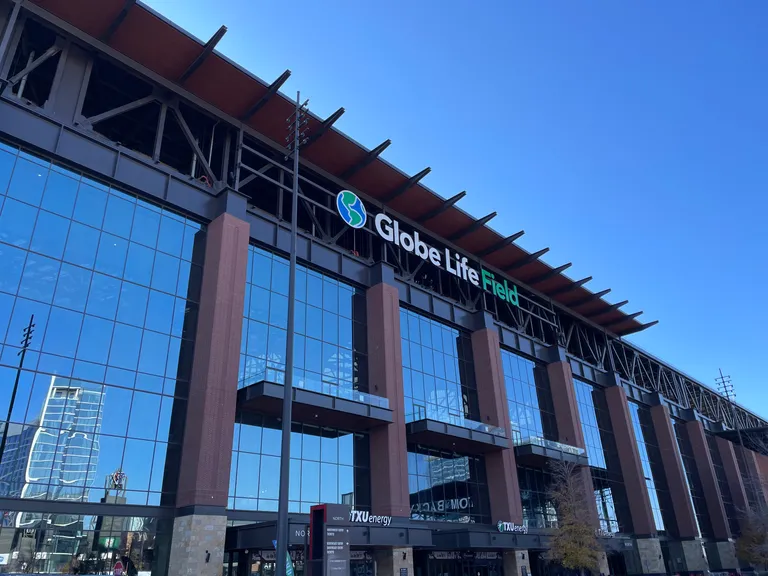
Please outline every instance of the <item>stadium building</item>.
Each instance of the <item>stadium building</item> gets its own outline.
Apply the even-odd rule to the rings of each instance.
[[[226,27],[203,43],[135,0],[0,0],[0,402],[6,448],[0,458],[0,572],[66,572],[74,555],[84,573],[110,573],[119,557],[128,557],[139,573],[243,576],[274,571],[287,327],[292,167],[283,145],[294,104],[279,91],[290,72],[267,84],[214,50]],[[573,279],[539,259],[547,249],[531,253],[487,226],[496,212],[477,219],[456,206],[464,192],[446,199],[419,183],[430,169],[408,176],[380,158],[389,140],[369,151],[332,127],[344,109],[326,118],[310,117],[299,170],[298,245],[290,499],[290,550],[298,574],[305,574],[310,507],[323,503],[347,508],[351,571],[364,576],[542,576],[554,572],[544,555],[559,513],[550,498],[551,461],[574,462],[589,494],[589,513],[604,549],[600,571],[608,575],[745,571],[733,553],[745,511],[766,507],[765,420],[623,339],[652,325],[588,288],[589,278]],[[21,367],[19,341],[33,316],[34,334]]]

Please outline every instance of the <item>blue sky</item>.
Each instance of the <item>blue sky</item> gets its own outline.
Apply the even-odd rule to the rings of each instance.
[[[626,312],[644,310],[643,321],[660,320],[660,324],[630,340],[712,387],[719,367],[732,376],[739,402],[768,417],[765,372],[768,317],[761,288],[766,284],[764,216],[768,210],[768,119],[764,111],[768,96],[764,67],[768,38],[764,33],[768,4],[757,2],[567,2],[434,0],[375,2],[345,0],[301,1],[292,15],[287,3],[246,0],[211,0],[148,0],[149,5],[204,40],[223,23],[230,29],[217,49],[270,83],[287,67],[294,73],[282,91],[309,97],[311,110],[323,118],[343,105],[347,112],[335,125],[369,148],[390,137],[393,143],[383,157],[410,174],[432,166],[424,183],[446,198],[466,188],[468,194],[459,206],[478,217],[496,209],[500,215],[490,224],[503,234],[526,229],[520,244],[530,250],[552,247],[545,259],[554,266],[573,261],[570,277],[595,276],[588,287],[595,291],[612,287],[611,301],[630,299]]]

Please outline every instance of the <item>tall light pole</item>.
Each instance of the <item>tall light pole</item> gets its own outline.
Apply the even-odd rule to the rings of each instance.
[[[289,133],[286,137],[286,146],[290,152],[286,159],[293,155],[293,179],[291,209],[291,235],[288,296],[286,365],[284,383],[284,397],[282,411],[282,423],[280,477],[276,545],[276,576],[287,576],[288,569],[292,570],[288,554],[289,534],[288,518],[290,474],[290,442],[292,415],[295,297],[297,236],[297,208],[299,197],[299,147],[306,142],[304,130],[307,123],[306,119],[308,100],[300,104],[300,92],[297,91],[294,113],[286,119]]]
[[[34,322],[34,313],[30,318],[29,324],[23,330],[23,337],[21,341],[21,350],[16,354],[20,356],[20,360],[15,379],[14,385],[11,396],[8,413],[0,443],[0,460],[2,460],[6,445],[9,427],[10,425],[21,373],[23,366],[26,353],[31,343],[35,325]]]

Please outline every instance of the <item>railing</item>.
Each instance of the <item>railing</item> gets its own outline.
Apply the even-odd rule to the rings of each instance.
[[[584,449],[558,442],[549,440],[536,436],[529,436],[523,437],[515,431],[513,431],[513,443],[515,446],[530,445],[534,445],[559,451],[579,456],[586,455],[586,450]]]
[[[333,397],[344,399],[380,408],[389,409],[389,399],[343,386],[314,379],[298,378],[294,376],[293,387],[318,393]],[[264,373],[251,375],[239,381],[238,389],[262,382],[268,382],[284,386],[284,373],[269,369],[266,379]]]
[[[465,429],[483,432],[502,438],[506,438],[506,434],[504,428],[489,425],[469,419],[460,414],[451,413],[439,408],[435,406],[428,405],[427,407],[421,406],[414,406],[414,411],[406,415],[406,422],[412,422],[427,419],[457,426]]]

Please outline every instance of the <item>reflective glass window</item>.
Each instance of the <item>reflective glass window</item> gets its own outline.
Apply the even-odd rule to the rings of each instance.
[[[298,266],[296,277],[294,364],[294,386],[336,396],[350,395],[353,390],[368,391],[364,294],[358,289],[303,266]],[[264,380],[284,384],[288,307],[288,281],[289,269],[287,260],[251,245],[249,255],[244,311],[239,388]]]
[[[457,329],[407,309],[400,308],[400,321],[406,422],[424,419],[453,423],[462,427],[465,420],[479,421],[479,413],[472,355],[469,335]]]
[[[294,423],[291,432],[291,482],[289,490],[289,508],[292,513],[308,513],[310,506],[321,503],[343,503],[352,505],[357,509],[370,509],[370,464],[368,435],[330,428]],[[276,511],[279,494],[279,474],[281,447],[281,428],[278,419],[250,413],[238,413],[235,428],[229,492],[229,509]]]
[[[665,488],[661,464],[648,409],[630,401],[629,410],[635,437],[641,461],[643,473],[656,528],[660,532],[665,532],[665,521],[661,501],[668,500]]]
[[[10,171],[8,194],[0,209],[0,408],[3,419],[11,408],[6,449],[0,461],[0,493],[1,497],[80,502],[173,505],[178,473],[175,465],[166,468],[166,460],[177,461],[196,317],[201,262],[190,259],[203,250],[184,249],[185,243],[204,244],[203,226],[146,201],[10,147],[3,147],[0,156],[0,181]],[[33,315],[34,328],[12,408],[9,403],[19,361],[19,344]],[[25,514],[19,522],[32,530],[48,520],[46,515]],[[180,323],[189,329],[174,331],[174,312],[180,309]],[[95,525],[81,525],[75,531],[99,530]],[[176,298],[181,285],[189,298]],[[155,272],[160,254],[164,270]]]
[[[408,445],[408,472],[411,512],[411,519],[469,523],[489,523],[491,518],[484,458],[480,457],[455,454],[415,445]]]
[[[507,396],[508,410],[514,441],[519,443],[525,439],[535,437],[551,440],[557,440],[557,435],[551,394],[545,368],[526,358],[509,350],[501,349],[501,355]]]
[[[558,520],[556,508],[551,496],[552,477],[548,470],[518,466],[517,470],[523,511],[523,523],[530,529],[556,528]]]

